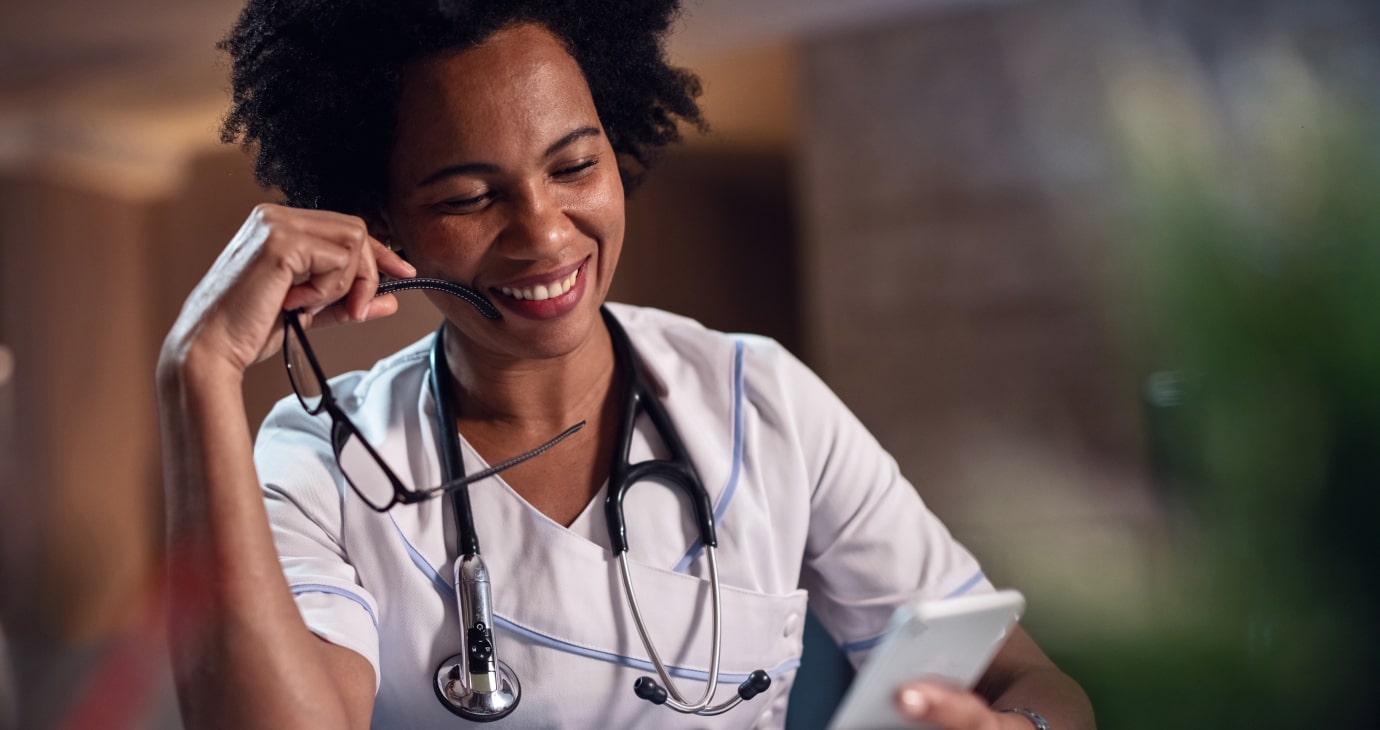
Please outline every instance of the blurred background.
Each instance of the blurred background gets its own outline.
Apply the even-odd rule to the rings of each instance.
[[[1030,601],[1026,627],[1091,694],[1102,728],[1371,728],[1380,726],[1380,537],[1380,10],[1372,0],[689,0],[672,55],[702,75],[711,130],[672,153],[630,202],[628,240],[614,298],[690,314],[717,328],[773,335],[814,367],[893,453],[928,503],[978,556],[995,584],[1020,588]],[[255,203],[263,200],[243,151],[218,143],[217,124],[227,105],[225,60],[212,48],[238,12],[237,0],[53,0],[0,5],[0,728],[178,728],[161,629],[161,488],[152,372],[160,343],[186,295]],[[436,317],[418,296],[394,319],[312,337],[322,359],[339,369],[362,367],[434,328]],[[277,360],[248,374],[245,395],[255,421],[288,389]],[[801,684],[847,677],[841,658],[815,633]],[[818,689],[792,703],[792,728],[822,727],[833,694]]]

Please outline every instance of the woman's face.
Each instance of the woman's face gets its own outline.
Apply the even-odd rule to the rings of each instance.
[[[413,64],[404,72],[398,104],[397,143],[390,163],[389,200],[383,217],[388,233],[422,275],[461,282],[485,294],[504,315],[501,321],[486,320],[467,303],[444,294],[431,296],[467,346],[500,358],[543,358],[567,355],[589,340],[616,268],[624,234],[623,190],[613,150],[603,131],[588,87],[576,62],[552,34],[540,26],[525,24],[502,29],[476,48],[438,55]]]

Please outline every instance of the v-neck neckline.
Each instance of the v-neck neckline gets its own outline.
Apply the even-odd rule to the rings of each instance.
[[[606,479],[569,525],[563,525],[533,505],[504,478],[501,473],[482,481],[493,480],[497,482],[506,498],[519,502],[525,510],[529,510],[543,520],[575,537],[580,538],[603,549],[608,550],[606,534],[601,540],[598,536],[598,526],[591,523],[599,521],[594,519],[594,514],[603,504],[608,491],[608,480]],[[467,471],[477,472],[490,466],[463,434],[457,431],[462,454],[467,466]],[[475,483],[471,488],[480,486],[483,482]],[[468,467],[469,463],[474,465],[472,469]]]

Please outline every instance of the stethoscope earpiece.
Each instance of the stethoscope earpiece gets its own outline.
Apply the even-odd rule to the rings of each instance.
[[[664,705],[668,698],[667,692],[651,676],[643,676],[634,681],[634,692],[640,698],[648,701],[656,705]]]
[[[744,701],[752,699],[759,694],[769,689],[772,683],[771,677],[762,669],[752,671],[746,680],[739,685],[738,690],[739,697]]]
[[[713,708],[705,708],[693,714],[710,715],[721,714],[741,702],[750,700],[769,689],[772,683],[771,677],[762,669],[752,671],[737,689],[738,698]],[[650,676],[643,676],[634,681],[634,693],[640,698],[657,705],[667,704],[669,697],[667,691]]]

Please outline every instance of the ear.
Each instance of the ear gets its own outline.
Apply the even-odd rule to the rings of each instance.
[[[361,216],[365,222],[370,235],[397,253],[406,261],[407,255],[403,248],[401,243],[394,234],[394,229],[385,211],[379,210],[372,213],[366,213]]]

